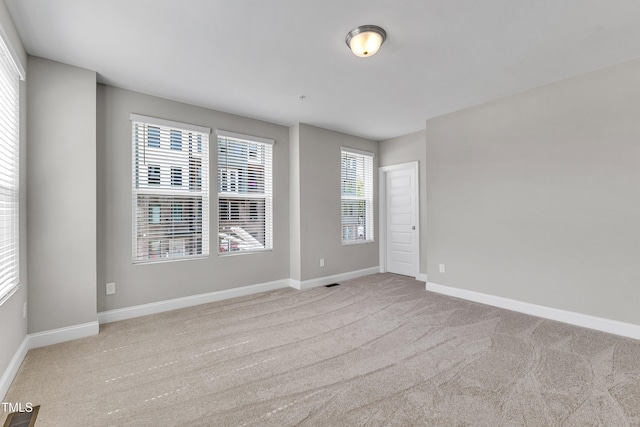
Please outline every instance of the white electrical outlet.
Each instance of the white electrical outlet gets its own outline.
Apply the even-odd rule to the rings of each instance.
[[[115,284],[114,282],[112,283],[107,283],[106,286],[106,295],[110,295],[115,294]]]
[[[439,272],[441,273],[445,273],[445,265],[443,264],[439,264]]]
[[[324,259],[320,259],[320,267],[324,267],[325,265],[325,261]]]
[[[26,319],[27,313],[27,304],[28,303],[24,302],[23,307],[23,319]]]

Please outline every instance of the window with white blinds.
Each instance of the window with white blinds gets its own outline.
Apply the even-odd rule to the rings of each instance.
[[[209,163],[208,144],[210,129],[203,127],[132,114],[133,178],[133,261],[137,263],[162,261],[207,256],[209,251]]]
[[[218,146],[217,154],[218,162],[218,228],[219,254],[234,253],[273,249],[272,188],[272,150],[274,141],[267,139],[217,130]]]
[[[0,305],[18,289],[19,281],[19,86],[20,74],[6,44],[0,38]]]
[[[374,241],[374,234],[373,179],[373,153],[342,147],[341,152],[341,238],[343,244],[348,244],[370,242]]]

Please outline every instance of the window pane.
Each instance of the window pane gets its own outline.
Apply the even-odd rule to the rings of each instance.
[[[7,49],[0,38],[0,104],[0,123],[2,123],[0,134],[0,248],[0,304],[13,293],[19,283],[19,212],[20,208],[19,195],[19,126],[20,122],[19,111],[19,75]]]
[[[172,167],[171,170],[171,185],[174,186],[182,186],[182,168],[178,167]]]
[[[198,196],[183,196],[137,195],[138,216],[137,221],[139,225],[136,238],[137,244],[137,252],[146,258],[155,257],[169,258],[175,255],[190,256],[203,254],[202,198]],[[176,241],[181,241],[176,247],[184,246],[184,250],[174,251],[171,245]]]
[[[171,142],[170,146],[172,150],[182,150],[182,135],[181,131],[171,130]]]
[[[151,185],[160,185],[161,181],[160,176],[160,166],[156,165],[149,165],[148,168],[148,184]]]
[[[202,187],[202,165],[200,159],[192,158],[189,163],[189,190],[200,190]]]
[[[343,150],[341,156],[341,238],[343,243],[368,242],[373,240],[373,156]]]
[[[160,148],[161,145],[160,140],[161,140],[160,133],[160,128],[156,127],[149,126],[148,129],[148,146],[151,147],[155,147]]]
[[[182,222],[182,205],[180,204],[173,204],[172,207],[172,220],[174,223],[177,222]]]
[[[218,136],[218,169],[219,253],[250,250],[272,249],[272,189],[271,185],[272,163],[272,145],[254,141]]]
[[[255,249],[266,249],[266,239],[265,216],[266,202],[264,199],[260,200],[246,199],[219,199],[219,208],[220,212],[219,223],[219,230],[220,252]]]
[[[150,221],[149,219],[150,224],[158,224],[160,223],[161,213],[161,208],[160,204],[155,203],[148,205],[150,206],[149,211]]]
[[[133,219],[134,223],[133,252],[133,262],[141,262],[195,256],[209,255],[208,210],[209,206],[208,165],[208,134],[202,134],[192,131],[179,130],[179,127],[155,125],[134,120],[132,126],[134,166],[132,181],[133,189]]]
[[[154,240],[148,242],[148,257],[151,259],[155,259],[160,258],[161,251],[160,248],[160,241],[156,240]]]

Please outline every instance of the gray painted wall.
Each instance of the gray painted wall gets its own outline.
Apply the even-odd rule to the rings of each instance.
[[[640,72],[640,61],[636,60],[532,90],[524,93],[426,121],[428,275],[430,282],[626,322],[640,324],[640,224]],[[438,263],[446,264],[446,274],[438,273]]]
[[[98,84],[98,126],[97,130],[98,160],[98,311],[103,311],[260,283],[289,278],[289,131],[286,127]],[[273,139],[276,141],[273,154],[274,246],[273,251],[225,256],[217,256],[217,241],[216,154],[215,133],[210,136],[210,214],[211,230],[210,257],[203,259],[132,265],[132,211],[131,128],[130,113],[134,113],[209,127],[214,131],[218,129]],[[105,296],[106,282],[116,282],[116,295]]]
[[[290,207],[290,278],[296,280],[301,280],[301,257],[301,247],[300,224],[301,220],[300,201],[300,142],[299,135],[300,124],[295,124],[289,128],[289,143],[290,147],[289,160],[289,169],[290,191],[289,195]]]
[[[365,139],[304,124],[299,124],[300,214],[300,269],[301,281],[378,266],[379,253],[378,249],[377,228],[378,219],[376,208],[375,221],[375,242],[371,243],[342,246],[341,241],[340,198],[341,154],[340,148],[344,146],[369,151],[375,153],[374,164],[374,204],[377,208],[377,194],[378,142]],[[325,259],[325,267],[321,269],[319,261],[321,257]]]
[[[427,248],[426,243],[427,239],[426,202],[426,130],[417,132],[386,140],[380,141],[379,148],[380,152],[379,161],[381,167],[393,165],[415,161],[419,162],[419,185],[420,233],[420,274],[427,274]]]
[[[27,242],[29,285],[29,332],[32,333],[96,321],[96,84],[96,73],[45,59],[28,56],[27,95],[28,136],[27,159],[27,224],[29,232]]]
[[[26,151],[27,131],[27,122],[26,117],[27,107],[26,82],[22,81],[20,85],[20,232],[20,251],[19,255],[20,271],[20,289],[0,307],[0,378],[4,372],[27,334],[27,319],[23,319],[23,306],[27,301],[28,276],[27,267],[27,230],[26,167],[27,155]],[[0,2],[0,25],[9,42],[18,55],[23,67],[27,68],[27,56],[12,20],[4,2]],[[5,396],[0,396],[1,400]]]

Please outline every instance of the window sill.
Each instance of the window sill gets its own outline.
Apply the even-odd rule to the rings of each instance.
[[[243,251],[239,251],[219,252],[216,254],[220,257],[236,256],[241,255],[255,254],[269,252],[273,252],[273,249],[255,249],[257,250]]]
[[[374,243],[374,240],[351,240],[349,241],[342,241],[342,246],[347,246],[363,244]]]
[[[179,258],[164,258],[149,260],[134,260],[131,262],[135,265],[140,265],[157,264],[162,263],[177,262],[197,260],[205,259],[209,257],[209,255],[200,255],[196,256],[187,257]]]

